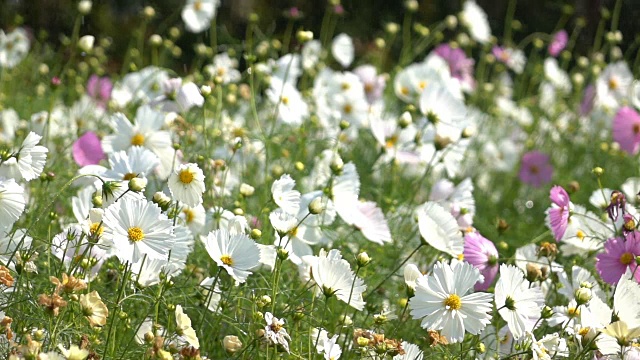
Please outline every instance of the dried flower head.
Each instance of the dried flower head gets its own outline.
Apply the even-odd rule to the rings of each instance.
[[[41,294],[38,297],[38,303],[43,306],[48,310],[52,312],[53,316],[57,316],[59,313],[59,309],[64,307],[68,304],[65,300],[56,293],[51,294],[53,295]]]

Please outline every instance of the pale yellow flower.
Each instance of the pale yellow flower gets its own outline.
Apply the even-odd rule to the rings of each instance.
[[[106,323],[106,319],[108,315],[108,309],[105,304],[101,300],[99,294],[95,290],[88,294],[80,295],[80,304],[82,308],[83,313],[92,326],[104,326]]]

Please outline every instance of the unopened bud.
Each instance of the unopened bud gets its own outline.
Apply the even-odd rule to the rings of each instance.
[[[252,186],[245,183],[242,183],[239,188],[240,194],[244,197],[249,197],[253,195],[255,191],[255,188]]]
[[[145,188],[147,184],[147,180],[148,179],[135,177],[135,178],[130,179],[128,185],[129,190],[133,191],[134,192],[139,192],[144,191]]]
[[[241,349],[243,345],[239,338],[237,336],[233,335],[228,335],[224,337],[223,341],[223,345],[226,352],[230,354],[233,354],[237,352]]]
[[[366,252],[361,252],[363,253],[359,253],[356,258],[357,262],[357,264],[359,267],[363,267],[367,265],[371,262],[371,258],[369,256]]]
[[[586,304],[590,301],[592,297],[592,293],[591,289],[581,287],[576,290],[574,296],[575,294],[575,299],[578,306]]]
[[[313,215],[317,215],[321,213],[325,210],[325,205],[324,205],[322,197],[316,197],[316,198],[312,200],[309,204],[308,209],[309,213]]]
[[[86,15],[90,13],[92,8],[92,1],[88,0],[83,0],[78,3],[78,8],[77,6],[78,12],[82,15]]]

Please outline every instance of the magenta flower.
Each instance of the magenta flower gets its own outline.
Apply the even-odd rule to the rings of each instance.
[[[569,210],[570,202],[568,193],[560,186],[554,186],[550,191],[550,198],[552,202],[552,206],[549,210],[549,219],[552,232],[556,241],[560,241],[565,233],[568,225],[569,217]]]
[[[459,48],[453,48],[448,44],[441,44],[434,49],[433,52],[447,62],[451,73],[451,76],[459,80],[462,85],[470,90],[475,89],[475,80],[473,75],[474,67],[474,59],[468,58],[463,50]]]
[[[568,35],[565,30],[561,30],[554,35],[552,40],[548,47],[548,51],[551,56],[557,57],[561,51],[565,48],[568,42]]]
[[[637,282],[640,282],[640,271],[636,271],[637,265],[635,260],[636,256],[640,255],[640,232],[634,231],[627,234],[626,238],[620,237],[608,239],[604,246],[605,253],[601,253],[596,256],[596,268],[603,280],[610,284],[615,285],[626,271],[629,267]]]
[[[75,162],[80,166],[94,165],[99,163],[105,156],[104,152],[101,145],[101,141],[95,133],[88,131],[74,142],[72,152],[73,157]]]
[[[87,83],[87,91],[88,95],[94,99],[98,104],[101,108],[105,108],[110,98],[113,85],[108,77],[99,77],[94,74],[89,79]]]
[[[465,235],[464,242],[464,250],[463,254],[465,260],[480,270],[481,274],[485,277],[482,283],[479,282],[475,284],[475,291],[486,291],[493,282],[499,270],[498,260],[499,256],[498,252],[494,244],[489,240],[485,238],[478,232],[470,232]]]
[[[539,187],[542,185],[551,181],[553,173],[553,168],[549,161],[549,156],[538,151],[533,151],[523,154],[521,166],[519,173],[519,179],[525,183],[535,187]]]
[[[612,132],[613,140],[619,143],[621,149],[632,155],[636,154],[640,149],[640,115],[633,109],[627,106],[623,106],[616,114],[613,121],[613,128]]]

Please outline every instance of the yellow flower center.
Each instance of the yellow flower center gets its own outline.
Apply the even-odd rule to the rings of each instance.
[[[287,105],[289,104],[289,98],[285,96],[284,95],[281,99],[282,104]]]
[[[191,172],[187,169],[180,171],[179,175],[179,179],[183,184],[187,184],[191,183],[194,179],[194,176],[192,172]]]
[[[222,256],[221,256],[220,260],[226,265],[231,266],[233,265],[233,260],[230,255],[226,254]]]
[[[613,78],[610,78],[608,82],[608,86],[611,90],[615,90],[617,89],[619,85],[617,79]]]
[[[386,148],[389,149],[393,148],[397,142],[398,138],[398,136],[396,135],[394,135],[389,138],[387,138],[385,145]]]
[[[105,229],[101,226],[100,222],[94,222],[96,223],[91,223],[90,228],[90,234],[94,236],[99,237],[101,236],[104,230]]]
[[[351,88],[349,87],[351,87],[349,83],[345,82],[341,84],[341,89],[343,90],[347,90]]]
[[[589,327],[583,327],[585,328],[581,328],[578,332],[579,335],[583,336],[587,335],[590,329]]]
[[[364,86],[365,93],[369,94],[369,93],[373,92],[374,88],[375,88],[373,84],[369,83],[366,83]]]
[[[144,145],[145,141],[145,138],[143,134],[137,133],[131,139],[131,145],[136,146],[140,146]]]
[[[136,177],[138,175],[134,173],[127,173],[123,176],[123,180],[126,180],[127,181],[132,179]]]
[[[351,114],[351,113],[353,109],[353,108],[350,104],[346,104],[343,108],[344,113],[347,114]]]
[[[403,86],[400,90],[401,94],[402,94],[406,96],[409,94],[409,89],[407,87]]]
[[[185,220],[187,224],[191,223],[194,220],[195,216],[195,212],[191,209],[184,209],[183,212],[185,215]]]
[[[459,261],[463,261],[464,259],[464,253],[463,255],[462,253],[458,255],[457,258]]]
[[[568,312],[569,317],[575,317],[580,315],[580,310],[577,308],[570,307],[567,312]]]
[[[582,241],[583,241],[586,235],[582,230],[578,230],[576,236]]]
[[[634,255],[629,252],[625,252],[625,253],[621,255],[619,260],[621,264],[628,265],[634,260]]]
[[[459,296],[455,294],[451,294],[444,302],[444,304],[447,309],[454,310],[458,310],[460,309],[462,304]]]
[[[420,90],[424,90],[426,88],[427,84],[427,82],[425,81],[420,81],[418,85],[418,86]]]
[[[140,241],[144,239],[145,235],[142,229],[138,227],[132,227],[127,230],[129,241],[132,242],[136,242]]]
[[[202,7],[202,3],[201,1],[197,1],[193,4],[195,11],[200,11]]]

